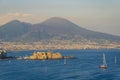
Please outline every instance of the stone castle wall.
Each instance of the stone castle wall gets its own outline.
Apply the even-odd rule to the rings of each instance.
[[[32,60],[37,59],[41,60],[52,59],[62,59],[64,57],[59,53],[47,52],[34,52],[32,56],[29,57],[29,59],[34,59]]]

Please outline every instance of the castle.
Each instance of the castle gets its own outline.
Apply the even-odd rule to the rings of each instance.
[[[32,56],[29,57],[29,59],[36,60],[41,60],[54,59],[62,59],[64,57],[59,53],[47,52],[34,52]]]

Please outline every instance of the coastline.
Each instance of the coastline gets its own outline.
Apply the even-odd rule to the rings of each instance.
[[[40,42],[35,42],[29,43],[15,42],[3,42],[1,43],[0,44],[0,48],[7,50],[14,51],[29,50],[70,50],[77,49],[75,50],[82,49],[120,49],[120,44],[116,43],[104,44],[90,43],[79,43],[77,42],[78,43],[73,42],[75,43],[68,43],[64,42],[58,43],[52,43],[54,42],[50,43],[44,42],[46,43]]]

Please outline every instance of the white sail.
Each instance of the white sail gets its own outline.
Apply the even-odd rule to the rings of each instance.
[[[105,54],[103,52],[103,65],[107,66],[106,61]]]
[[[105,69],[107,68],[106,60],[105,55],[103,52],[103,63],[100,67],[100,68]]]

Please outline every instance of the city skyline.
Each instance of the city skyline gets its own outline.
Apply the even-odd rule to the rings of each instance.
[[[84,28],[86,28],[91,30],[103,32],[108,33],[115,35],[119,35],[120,37],[120,31],[119,33],[120,27],[120,22],[119,24],[120,18],[119,19],[120,13],[120,9],[119,11],[120,5],[119,6],[120,2],[119,0],[68,0],[70,1],[66,0],[0,0],[0,25],[2,25],[11,20],[17,19],[22,21],[29,22],[35,24],[35,23],[39,23],[49,18],[54,17],[60,17],[65,18],[71,21]]]

